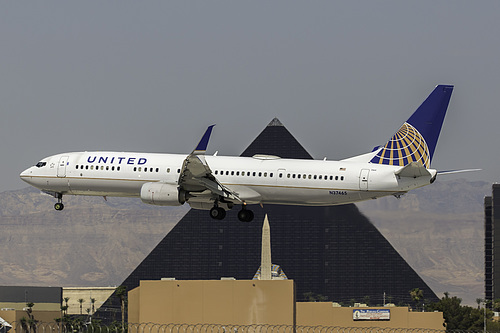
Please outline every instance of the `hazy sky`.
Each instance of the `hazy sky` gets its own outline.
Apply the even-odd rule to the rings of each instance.
[[[367,152],[375,145],[384,144],[438,84],[454,84],[455,88],[432,166],[438,169],[479,167],[484,171],[461,175],[472,180],[498,181],[500,112],[498,106],[500,95],[500,1],[495,1],[257,1],[3,1],[0,13],[0,148],[3,171],[0,175],[0,191],[27,187],[19,178],[19,173],[45,156],[68,151],[103,150],[190,153],[208,125],[216,123],[208,153],[219,151],[219,155],[239,155],[274,117],[278,118],[315,158],[341,159]]]

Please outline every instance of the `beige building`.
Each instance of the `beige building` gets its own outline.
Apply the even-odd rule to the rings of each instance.
[[[0,318],[11,324],[13,326],[9,333],[21,332],[20,326],[23,318],[28,319],[29,317],[27,312],[23,310],[19,310],[9,309],[3,308],[5,309],[0,309]],[[37,310],[36,311],[34,307],[32,314],[35,319],[36,320],[42,323],[54,323],[56,318],[61,318],[61,310],[57,311]]]
[[[331,302],[300,302],[296,304],[297,311],[296,315],[297,321],[297,325],[310,326],[330,326],[353,327],[405,328],[426,329],[444,329],[444,325],[443,313],[439,312],[411,312],[408,307],[362,307],[358,308],[350,307],[333,307]],[[371,318],[380,318],[378,319],[369,319]]]
[[[20,322],[22,318],[28,318],[27,312],[22,310],[14,310],[0,309],[0,317],[9,323]],[[56,319],[61,317],[61,311],[56,311],[33,310],[32,314],[35,319],[40,322],[47,323],[55,322]]]
[[[289,280],[276,281],[254,280],[241,281],[237,280],[217,280],[191,281],[170,280],[166,281],[140,281],[140,286],[134,289],[128,293],[128,319],[130,323],[154,323],[158,324],[179,323],[191,324],[204,323],[243,324],[261,323],[272,324],[292,324],[294,320],[295,305],[293,281]]]
[[[65,305],[64,298],[69,298],[68,303],[68,314],[80,314],[80,306],[79,299],[83,299],[82,308],[82,314],[87,314],[87,309],[89,309],[90,314],[92,314],[99,309],[102,305],[112,294],[115,291],[116,287],[63,287],[63,305]],[[92,299],[94,299],[94,307],[92,312]]]
[[[209,280],[203,281],[166,280],[162,281],[140,281],[140,286],[128,292],[128,323],[183,324],[215,324],[238,325],[266,324],[271,325],[328,326],[357,327],[406,328],[444,329],[444,321],[442,313],[411,312],[407,307],[368,307],[359,308],[334,306],[332,302],[295,302],[295,288],[293,280]]]

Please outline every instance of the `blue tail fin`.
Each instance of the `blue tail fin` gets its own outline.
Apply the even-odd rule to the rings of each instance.
[[[434,153],[453,89],[452,85],[438,85],[422,104],[413,114],[401,127],[397,133],[385,144],[369,162],[373,163],[400,166],[404,166],[412,162],[421,162],[426,168],[430,168],[430,164]]]

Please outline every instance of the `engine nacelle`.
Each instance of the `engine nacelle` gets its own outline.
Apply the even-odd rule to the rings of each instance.
[[[179,192],[178,188],[176,185],[161,183],[145,183],[141,188],[141,192],[140,197],[143,202],[149,204],[153,205],[168,206],[178,206],[184,204],[185,200],[185,194]]]

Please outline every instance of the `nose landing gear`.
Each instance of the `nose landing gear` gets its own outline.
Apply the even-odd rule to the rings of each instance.
[[[54,209],[58,211],[60,211],[64,209],[64,204],[62,202],[62,197],[63,197],[62,193],[56,193],[55,196],[58,200],[59,201],[55,204],[54,205]]]

